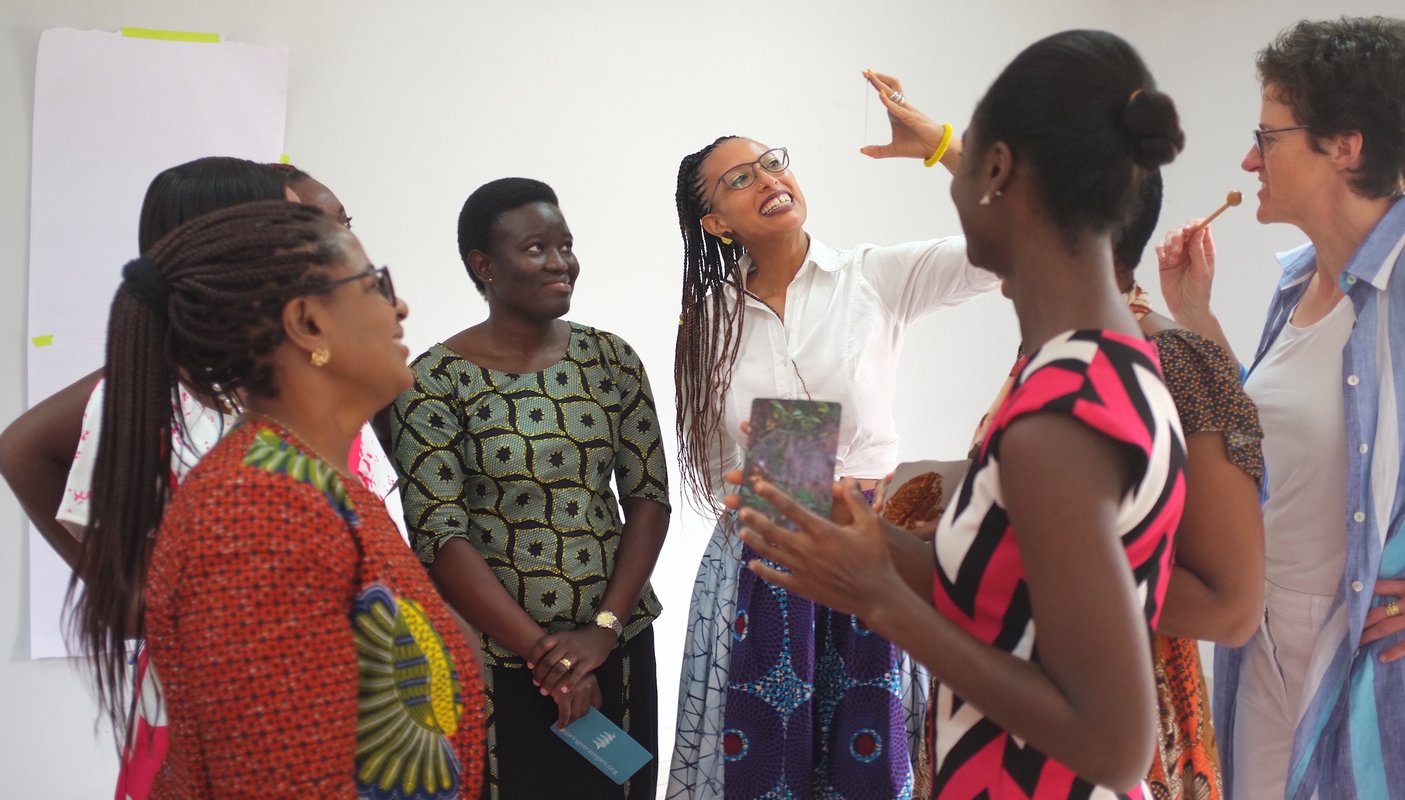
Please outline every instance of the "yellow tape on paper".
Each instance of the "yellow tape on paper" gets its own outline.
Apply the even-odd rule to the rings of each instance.
[[[218,33],[207,33],[154,29],[122,26],[121,35],[131,38],[139,38],[169,41],[208,43],[218,43],[220,39]]]
[[[45,347],[53,345],[54,336],[51,334],[49,335],[34,336],[31,340],[35,347]]]

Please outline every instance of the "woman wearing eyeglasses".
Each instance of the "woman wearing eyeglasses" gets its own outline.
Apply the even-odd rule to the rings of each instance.
[[[477,662],[460,626],[403,542],[379,498],[365,489],[346,464],[364,420],[411,384],[400,328],[407,307],[396,299],[386,268],[374,268],[352,235],[317,209],[279,200],[244,204],[202,216],[178,227],[124,269],[109,321],[103,439],[98,449],[90,526],[78,571],[84,585],[76,611],[82,642],[93,656],[100,696],[112,715],[120,714],[127,637],[145,633],[169,722],[169,751],[152,790],[153,798],[404,796],[471,799],[479,791],[483,754],[483,707]],[[204,397],[241,400],[242,421],[203,457],[170,498],[170,403],[183,384]],[[132,618],[112,612],[141,605],[146,613]]]
[[[616,335],[565,320],[580,269],[571,232],[550,186],[526,178],[505,178],[485,184],[468,196],[459,219],[459,249],[469,276],[488,304],[488,318],[437,343],[413,362],[414,387],[397,400],[391,413],[396,463],[405,479],[404,504],[414,547],[447,600],[481,632],[489,710],[488,798],[652,798],[656,791],[657,757],[620,786],[553,734],[596,708],[650,752],[657,752],[657,685],[652,623],[662,609],[649,583],[670,519],[665,454],[648,378],[636,351]]]
[[[89,523],[93,472],[101,434],[105,384],[100,370],[73,383],[18,417],[0,436],[0,469],[38,529],[71,567],[77,567]],[[146,251],[178,224],[206,213],[242,203],[287,197],[293,174],[307,176],[289,165],[269,165],[230,157],[206,157],[165,169],[152,180],[144,197],[138,232],[139,249]],[[132,693],[137,698],[123,720],[114,720],[122,755],[117,788],[118,800],[144,800],[165,756],[167,734],[163,704],[144,649],[138,649]],[[236,420],[231,411],[210,407],[218,404],[183,387],[172,406],[170,461],[172,491]],[[348,464],[366,488],[384,499],[393,520],[401,515],[394,469],[368,428],[353,443]],[[341,204],[326,187],[316,182],[316,204],[335,219]],[[308,188],[307,179],[298,179],[299,188]]]
[[[684,286],[676,352],[677,425],[684,482],[698,505],[716,509],[724,472],[741,466],[741,425],[755,397],[831,399],[843,405],[837,469],[869,490],[897,464],[897,436],[891,410],[902,338],[911,322],[940,308],[956,305],[997,286],[995,277],[967,263],[963,238],[836,250],[812,238],[804,227],[808,208],[786,150],[741,137],[723,137],[681,160],[676,199],[684,243]],[[821,796],[893,798],[912,791],[911,749],[921,717],[926,680],[902,653],[852,618],[770,587],[739,568],[746,558],[730,513],[722,513],[702,559],[692,599],[679,698],[678,731],[667,796],[683,798],[759,797],[771,791]],[[952,142],[949,135],[920,145],[936,164]],[[894,120],[895,142],[911,129]]]
[[[1405,541],[1401,462],[1405,457],[1400,387],[1405,386],[1405,273],[1405,213],[1405,20],[1379,18],[1297,23],[1257,55],[1262,94],[1259,128],[1241,167],[1260,178],[1258,221],[1296,224],[1310,242],[1279,257],[1283,272],[1245,387],[1261,413],[1265,462],[1266,613],[1256,636],[1242,649],[1219,648],[1215,669],[1215,714],[1227,793],[1234,798],[1405,798],[1405,645]],[[1188,227],[1171,232],[1158,250],[1166,297],[1179,322],[1223,342],[1224,334],[1208,306],[1214,255],[1204,234]]]

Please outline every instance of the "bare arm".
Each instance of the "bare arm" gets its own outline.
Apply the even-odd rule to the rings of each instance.
[[[0,435],[0,475],[4,476],[25,512],[49,544],[71,568],[76,569],[81,549],[80,542],[54,518],[62,503],[69,470],[80,439],[84,409],[96,383],[103,374],[99,370],[79,379],[20,415]]]
[[[790,568],[783,574],[755,561],[748,566],[768,581],[809,596],[825,605],[859,615],[873,628],[932,669],[934,676],[1005,729],[1094,782],[1121,790],[1136,785],[1149,767],[1155,736],[1155,707],[1148,632],[1136,588],[1114,525],[1120,498],[1129,477],[1123,449],[1071,419],[1039,413],[1011,424],[1002,439],[1003,490],[1027,579],[1039,643],[1038,663],[1023,660],[971,637],[906,586],[894,568],[875,515],[853,491],[845,495],[856,524],[841,527],[806,512],[767,486],[762,495],[802,525],[799,533],[786,532],[750,510],[743,511],[744,537],[760,554]],[[1081,466],[1069,471],[1070,459]]]
[[[1229,461],[1222,432],[1206,431],[1188,436],[1187,492],[1182,520],[1176,534],[1175,564],[1157,630],[1162,634],[1207,640],[1239,647],[1256,632],[1264,609],[1264,531],[1257,487],[1250,476]]]
[[[931,542],[921,539],[910,531],[898,527],[884,520],[880,520],[884,537],[890,552],[890,556],[897,571],[904,584],[919,597],[928,598],[931,594],[935,572],[935,556]]]

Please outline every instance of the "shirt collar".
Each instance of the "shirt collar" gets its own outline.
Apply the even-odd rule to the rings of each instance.
[[[1386,290],[1394,267],[1405,245],[1405,203],[1398,198],[1368,235],[1346,266],[1345,273],[1368,282],[1379,290]]]
[[[842,263],[837,252],[812,236],[806,256],[797,277],[810,265],[824,272],[833,272],[841,268]],[[745,253],[738,261],[739,268],[744,274],[749,273],[752,268],[752,259],[749,253]]]
[[[1398,198],[1368,235],[1348,262],[1343,272],[1343,291],[1359,280],[1365,281],[1378,290],[1386,290],[1395,265],[1405,247],[1405,202]],[[1276,254],[1284,273],[1278,287],[1282,291],[1302,283],[1310,277],[1315,267],[1315,250],[1311,244],[1305,244],[1294,249]]]

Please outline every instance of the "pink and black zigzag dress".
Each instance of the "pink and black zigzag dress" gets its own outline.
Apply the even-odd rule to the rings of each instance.
[[[1110,331],[1090,330],[1059,334],[1030,356],[1019,368],[1016,384],[993,418],[990,431],[936,537],[937,575],[932,589],[935,608],[978,639],[1027,660],[1037,660],[1037,638],[1024,570],[1000,492],[1000,447],[1005,429],[1025,414],[1050,411],[1067,414],[1101,434],[1125,444],[1144,456],[1140,478],[1125,496],[1117,514],[1118,529],[1150,626],[1157,621],[1171,568],[1172,536],[1181,516],[1185,490],[1185,447],[1178,417],[1162,376],[1154,344]],[[1094,785],[999,727],[942,685],[928,717],[934,797],[940,800],[1051,800],[1055,798],[1149,798],[1145,784],[1125,795]]]

